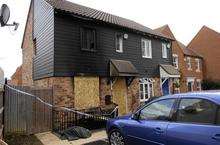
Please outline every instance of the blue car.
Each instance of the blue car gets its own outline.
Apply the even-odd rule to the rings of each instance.
[[[194,93],[189,93],[166,96],[156,99],[140,108],[136,113],[129,115],[110,120],[107,123],[106,129],[109,139],[110,145],[220,145],[220,92],[198,92]]]

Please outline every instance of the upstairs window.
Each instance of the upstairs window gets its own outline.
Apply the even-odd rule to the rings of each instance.
[[[173,54],[173,64],[176,69],[180,68],[179,67],[179,63],[178,56],[179,55]]]
[[[116,34],[116,52],[122,53],[123,51],[123,35],[121,34]]]
[[[187,57],[186,60],[187,68],[188,70],[192,70],[191,62],[191,58],[189,57]]]
[[[166,43],[162,43],[162,58],[167,58],[168,57],[167,50],[167,44]]]
[[[199,72],[200,72],[201,68],[201,60],[199,59],[195,59],[196,65],[196,71]]]
[[[147,58],[152,58],[152,49],[151,40],[146,39],[142,39],[142,44],[141,42],[142,48],[142,57]]]
[[[81,28],[81,48],[82,50],[91,51],[95,51],[96,49],[96,30],[91,28]]]

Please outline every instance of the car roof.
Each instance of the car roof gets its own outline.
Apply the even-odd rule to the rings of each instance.
[[[160,99],[175,98],[198,98],[207,99],[220,105],[220,90],[214,90],[212,91],[205,91],[195,92],[183,93],[171,95],[164,96],[159,98]],[[156,100],[158,100],[157,98]]]

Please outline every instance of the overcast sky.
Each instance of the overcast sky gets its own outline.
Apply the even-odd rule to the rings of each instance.
[[[203,25],[205,25],[220,32],[220,10],[219,12],[220,0],[70,0],[70,1],[104,11],[110,13],[133,20],[153,29],[167,24],[170,26],[173,32],[177,39],[187,45],[189,42],[199,30]],[[22,55],[21,46],[24,29],[27,15],[29,7],[30,0],[0,0],[0,5],[4,3],[8,4],[11,10],[11,17],[9,22],[11,23],[14,21],[21,23],[17,32],[13,32],[13,28],[3,27],[5,28],[0,28],[0,67],[2,67],[5,72],[6,77],[10,77],[15,71],[18,66],[22,64]]]

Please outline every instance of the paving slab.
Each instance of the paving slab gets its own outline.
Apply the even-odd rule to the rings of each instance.
[[[108,145],[107,140],[107,136],[105,130],[97,130],[92,132],[92,136],[89,138],[85,139],[81,139],[73,141],[63,140],[60,139],[55,135],[51,132],[48,132],[36,134],[37,138],[45,145]]]

